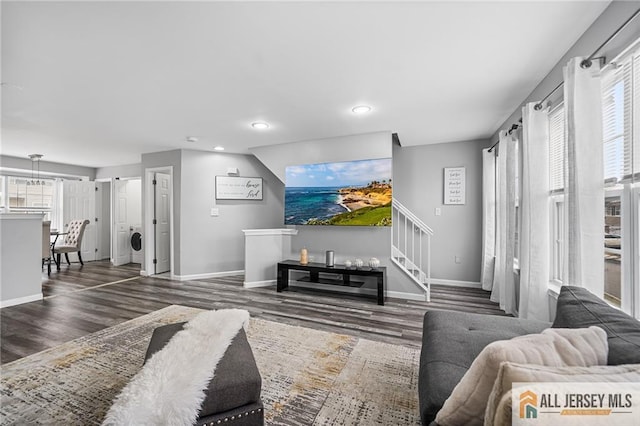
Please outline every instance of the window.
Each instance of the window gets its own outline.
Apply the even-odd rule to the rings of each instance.
[[[605,189],[604,245],[603,250],[605,270],[605,300],[640,319],[640,115],[640,42],[618,60],[605,68],[602,75],[603,149]],[[564,254],[566,250],[564,238],[566,217],[564,198],[565,147],[566,143],[565,111],[562,104],[549,113],[550,149],[549,153],[550,179],[551,255],[552,259],[551,280],[561,285],[564,277]]]
[[[561,195],[552,196],[551,205],[552,212],[551,213],[551,222],[550,227],[552,234],[551,238],[552,246],[551,254],[552,256],[551,269],[552,277],[552,281],[559,285],[561,285],[564,280],[564,231],[565,227],[564,222],[565,209],[564,202],[564,197]]]
[[[520,208],[520,202],[522,191],[522,182],[520,178],[522,174],[522,160],[520,156],[522,151],[521,146],[523,137],[521,132],[519,132],[517,141],[514,145],[516,162],[515,171],[515,189],[514,194],[515,200],[515,231],[514,242],[515,246],[514,251],[514,268],[519,270],[520,246],[520,241],[522,233],[521,229],[522,221],[521,215],[522,211]]]
[[[6,208],[6,199],[5,195],[6,191],[5,184],[5,178],[4,176],[0,176],[0,211],[4,211]]]
[[[13,176],[5,176],[6,184],[6,193],[4,201],[10,211],[30,213],[30,212],[45,213],[45,220],[51,220],[51,213],[55,203],[54,202],[56,191],[56,181],[52,179],[42,179],[34,180],[29,178]]]
[[[605,192],[605,231],[604,248],[605,270],[605,283],[604,296],[607,301],[614,306],[621,307],[622,273],[621,218],[622,190],[615,190],[607,189]]]
[[[562,104],[549,112],[550,150],[550,157],[549,155],[550,165],[549,169],[550,175],[550,188],[552,192],[557,192],[563,190],[564,186],[564,154],[566,142],[564,105]]]
[[[561,285],[563,281],[564,273],[564,217],[565,211],[563,190],[564,188],[564,152],[566,143],[564,105],[560,104],[559,106],[549,112],[550,149],[549,162],[549,178],[551,194],[551,219],[550,226],[552,247],[551,250],[551,278],[556,284]]]
[[[638,279],[639,274],[638,249],[638,206],[637,195],[640,172],[640,138],[637,134],[640,130],[640,119],[637,112],[640,107],[640,47],[636,47],[624,56],[610,65],[602,76],[603,146],[605,188],[604,248],[605,268],[605,300],[614,305],[638,317],[640,313],[636,294],[640,291]]]

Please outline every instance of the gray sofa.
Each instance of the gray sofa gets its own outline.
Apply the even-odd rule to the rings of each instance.
[[[582,287],[563,286],[559,296],[554,323],[506,317],[443,311],[432,311],[425,313],[419,375],[419,396],[420,412],[423,425],[435,425],[435,416],[476,357],[487,344],[499,340],[503,340],[526,334],[539,333],[548,327],[563,328],[581,328],[596,325],[601,327],[607,332],[609,348],[608,365],[640,363],[640,322],[609,305]]]

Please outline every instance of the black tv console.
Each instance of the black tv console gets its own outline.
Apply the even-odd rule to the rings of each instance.
[[[357,268],[353,267],[347,268],[342,265],[337,265],[333,267],[329,267],[322,263],[314,263],[302,264],[298,261],[292,260],[285,260],[277,264],[277,293],[287,289],[289,285],[289,271],[293,270],[309,272],[309,282],[316,283],[324,283],[342,286],[350,286],[351,283],[350,276],[369,276],[376,277],[377,283],[377,301],[378,305],[384,305],[384,288],[386,284],[386,267],[371,268],[367,267]],[[323,279],[318,275],[322,273],[341,274],[343,277],[342,281],[332,281]]]

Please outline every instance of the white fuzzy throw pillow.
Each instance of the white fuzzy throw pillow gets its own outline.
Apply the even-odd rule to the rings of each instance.
[[[607,333],[599,327],[593,326],[586,329],[548,329],[539,334],[524,335],[508,340],[494,342],[486,346],[474,361],[436,416],[436,421],[440,426],[483,425],[486,407],[501,363],[507,361],[522,364],[534,364],[558,367],[567,366],[590,366],[606,364],[608,351]]]
[[[170,425],[175,426],[195,424],[207,387],[215,372],[217,365],[241,327],[246,329],[249,322],[249,314],[246,310],[232,309],[203,312],[184,325],[183,330],[176,333],[163,349],[153,355],[144,366],[132,379],[116,398],[103,423],[105,426],[128,425]]]

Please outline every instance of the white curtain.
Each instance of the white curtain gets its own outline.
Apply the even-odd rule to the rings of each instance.
[[[55,229],[62,230],[62,210],[63,206],[62,195],[63,190],[62,189],[63,186],[62,179],[56,178],[53,184],[53,191],[51,211],[51,229]]]
[[[498,303],[505,312],[512,314],[517,314],[515,283],[513,263],[515,251],[515,196],[516,142],[513,137],[505,131],[501,131],[498,155],[497,190],[496,199],[496,245],[494,275],[494,281],[492,289],[491,300]]]
[[[520,204],[521,222],[519,263],[520,267],[520,285],[519,314],[520,318],[528,318],[549,321],[549,312],[547,291],[549,282],[550,252],[549,180],[549,131],[548,108],[535,110],[536,103],[529,103],[523,109],[522,167]]]
[[[602,299],[604,291],[604,189],[600,71],[598,60],[589,67],[581,68],[582,58],[572,58],[564,70],[564,91],[567,138],[565,158],[565,192],[567,211],[566,236],[567,246],[565,264],[565,284],[585,287]]]
[[[483,196],[482,200],[483,216],[482,241],[483,248],[482,257],[481,282],[483,289],[489,291],[493,289],[496,236],[496,166],[496,157],[495,152],[489,152],[489,149],[483,149]]]

